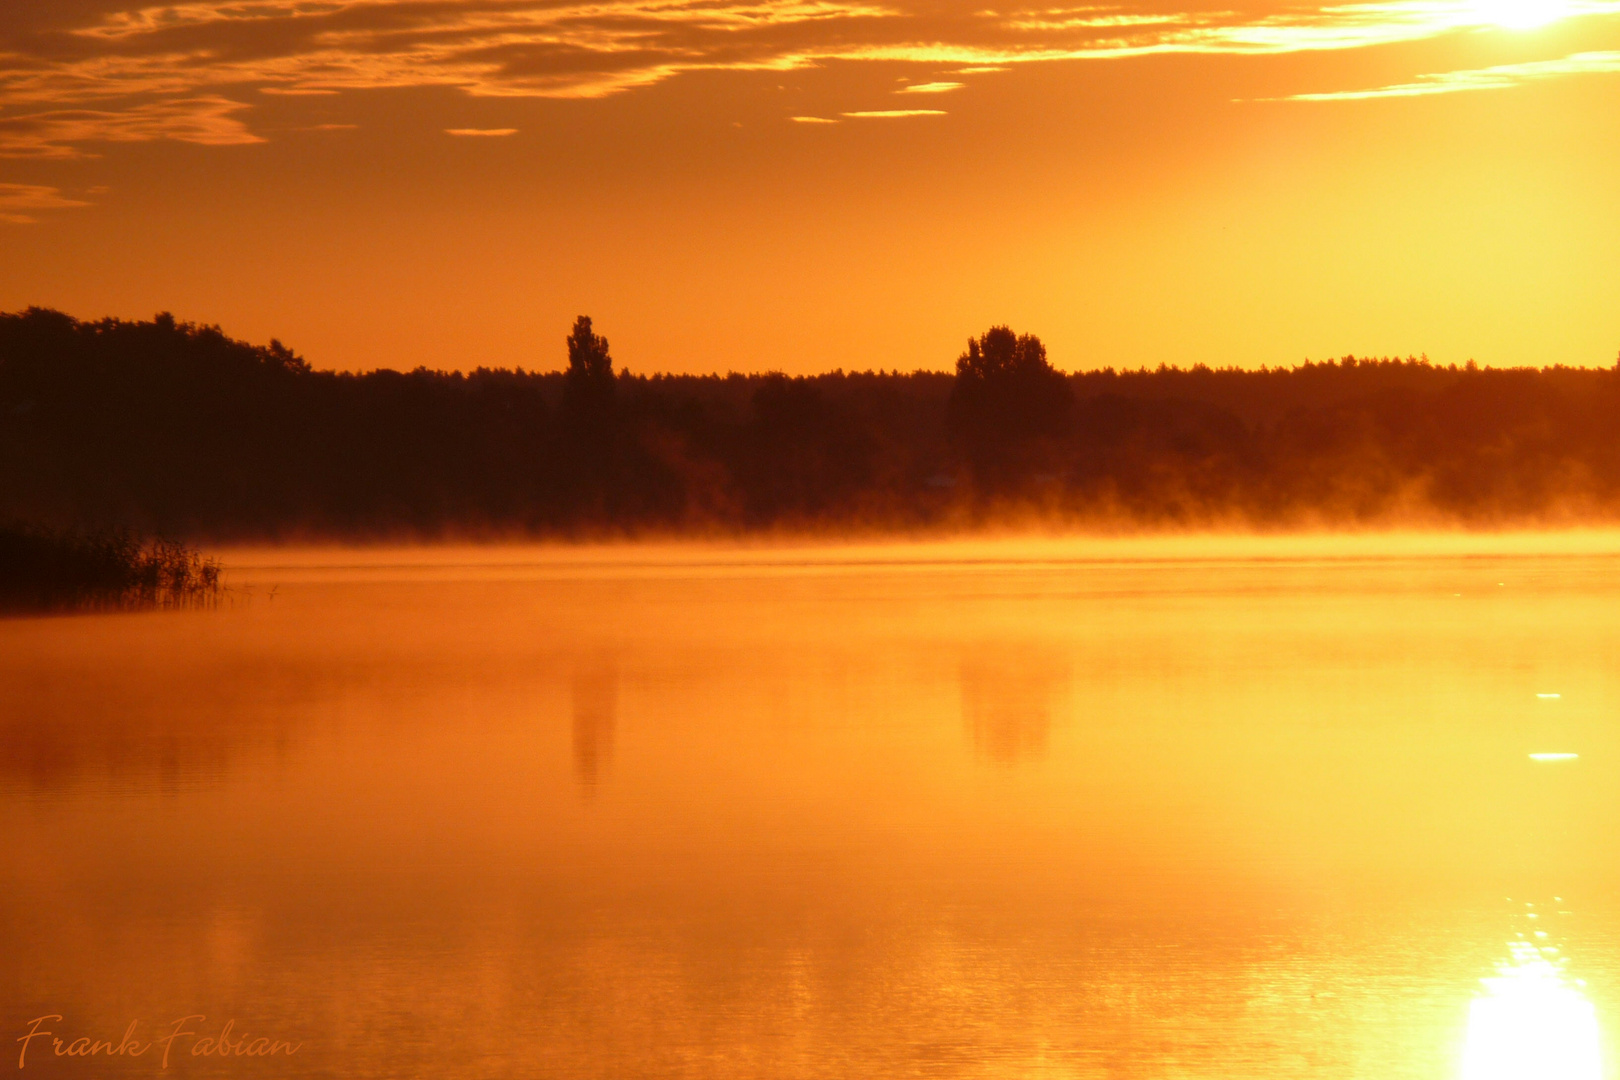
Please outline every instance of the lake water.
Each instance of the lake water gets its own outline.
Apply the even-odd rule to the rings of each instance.
[[[29,1076],[732,1077],[1427,1078],[1593,1080],[1620,1056],[1620,538],[1026,543],[782,549],[668,548],[241,551],[227,554],[236,594],[215,611],[0,619],[0,1019]],[[160,1057],[57,1056],[48,1037],[20,1043],[40,1016],[54,1038],[146,1042],[192,1016]],[[273,1059],[216,1055],[224,1022],[228,1049],[283,1047]]]

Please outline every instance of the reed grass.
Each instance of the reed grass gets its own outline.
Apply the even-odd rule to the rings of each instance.
[[[60,610],[127,610],[208,606],[218,602],[222,592],[219,563],[181,544],[142,536],[126,529],[73,532],[23,524],[0,524],[0,609],[15,611]]]

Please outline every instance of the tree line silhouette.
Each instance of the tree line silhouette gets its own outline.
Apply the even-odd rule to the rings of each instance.
[[[376,371],[358,374],[316,370],[277,340],[258,347],[164,314],[150,321],[84,320],[33,307],[0,316],[0,518],[71,527],[129,526],[174,536],[217,539],[315,536],[588,535],[752,530],[941,529],[1038,520],[1117,527],[1332,525],[1447,522],[1478,525],[1620,519],[1620,369],[1443,367],[1421,359],[1353,359],[1261,370],[1161,367],[1157,370],[1057,372],[1038,338],[998,326],[971,340],[952,373],[863,371],[814,375],[641,376],[614,370],[607,340],[582,316],[566,339],[566,370]]]

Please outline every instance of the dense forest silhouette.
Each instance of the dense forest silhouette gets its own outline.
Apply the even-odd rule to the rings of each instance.
[[[566,370],[320,372],[277,341],[257,347],[164,314],[151,321],[81,321],[49,309],[0,314],[0,517],[55,527],[129,527],[189,538],[559,536],[777,530],[942,529],[1040,521],[1106,527],[1377,525],[1399,523],[1498,525],[1620,519],[1620,369],[1463,369],[1416,359],[1345,359],[1270,370],[1187,368],[1059,373],[1038,339],[998,326],[971,341],[952,372],[836,372],[820,375],[641,376],[615,370],[607,342],[583,316],[544,366],[567,360]]]

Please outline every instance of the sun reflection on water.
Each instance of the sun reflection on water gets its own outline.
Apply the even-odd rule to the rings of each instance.
[[[1593,1006],[1583,993],[1581,981],[1568,979],[1558,949],[1522,939],[1509,944],[1510,958],[1497,966],[1497,974],[1483,979],[1485,990],[1471,1003],[1461,1073],[1462,1080],[1603,1080],[1598,1021]]]

